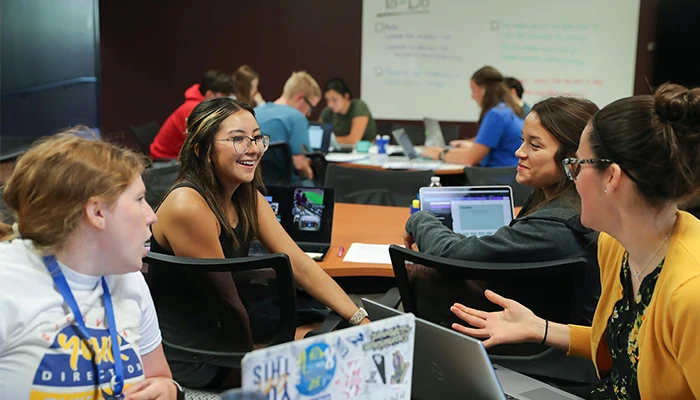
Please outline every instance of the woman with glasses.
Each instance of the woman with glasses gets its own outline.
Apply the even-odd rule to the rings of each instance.
[[[591,327],[557,324],[540,318],[515,301],[487,291],[487,297],[504,310],[489,313],[455,304],[451,311],[473,327],[455,324],[453,329],[485,340],[485,346],[518,342],[541,342],[553,347],[567,350],[569,354],[592,359],[601,379],[592,394],[592,398],[663,398],[684,399],[700,397],[700,360],[698,356],[700,320],[700,222],[688,213],[678,210],[676,204],[700,191],[700,89],[688,90],[682,86],[667,84],[661,86],[654,95],[636,96],[613,102],[594,115],[584,132],[575,158],[568,158],[563,162],[581,197],[583,225],[602,231],[598,246],[601,273],[602,295]]]
[[[376,133],[376,123],[366,103],[362,100],[358,98],[353,98],[350,90],[345,81],[339,78],[332,78],[326,84],[324,90],[324,95],[327,105],[322,111],[320,115],[321,122],[328,123],[333,125],[333,132],[340,144],[354,144],[361,140],[365,140],[369,141],[374,140]]]
[[[492,235],[479,236],[466,236],[455,233],[429,212],[423,211],[412,215],[406,223],[405,244],[408,249],[415,244],[422,253],[460,260],[498,262],[504,263],[550,261],[583,256],[588,259],[585,284],[584,312],[583,319],[575,322],[590,325],[600,292],[596,247],[597,233],[582,226],[580,222],[580,201],[573,183],[568,180],[561,162],[564,158],[573,156],[578,146],[581,132],[598,108],[590,101],[568,97],[553,97],[535,104],[525,121],[522,133],[522,143],[515,153],[519,161],[516,178],[519,183],[535,188],[533,194],[515,220]],[[474,307],[484,308],[491,305],[484,297],[484,288],[495,289],[505,293],[518,293],[517,298],[527,304],[542,303],[542,295],[519,284],[483,282],[478,286],[436,276],[433,271],[416,267],[411,279],[417,294],[419,312],[441,322],[458,321],[448,310],[457,298]],[[555,295],[553,291],[546,299],[547,307],[569,299],[561,294]]]
[[[157,211],[158,221],[153,226],[152,251],[186,257],[205,258],[231,258],[247,256],[250,241],[257,239],[272,253],[286,253],[290,257],[295,281],[312,296],[354,324],[367,320],[366,315],[314,261],[303,253],[279,223],[269,204],[258,190],[263,188],[259,164],[270,138],[261,132],[250,105],[227,98],[205,100],[194,109],[187,122],[187,137],[179,158],[181,166],[179,177]],[[202,274],[206,282],[182,282],[182,277],[173,275],[149,282],[155,290],[174,291],[180,288],[195,301],[198,296],[195,291],[199,285],[217,293],[225,304],[211,304],[212,308],[223,310],[217,323],[231,338],[233,345],[251,341],[243,332],[226,329],[248,325],[248,313],[239,306],[237,287],[231,275],[224,273]],[[202,387],[219,387],[232,385],[230,370],[191,364],[173,364],[171,365],[174,375],[179,377],[184,385]],[[174,310],[174,315],[160,317],[164,337],[176,343],[191,341],[206,342],[206,336],[194,326],[192,332],[176,331],[169,321],[190,317],[196,321],[199,315],[184,316],[185,311]],[[158,296],[154,295],[156,303],[160,305]],[[182,323],[174,325],[181,329]],[[250,315],[251,320],[258,315]]]

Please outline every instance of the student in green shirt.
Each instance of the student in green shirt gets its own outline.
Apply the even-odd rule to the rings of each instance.
[[[376,135],[376,124],[366,103],[359,99],[353,99],[350,91],[346,83],[341,78],[331,78],[325,86],[324,95],[327,106],[321,113],[320,118],[321,122],[332,124],[332,129],[339,143],[344,144],[354,144],[358,141],[363,140],[373,140]]]

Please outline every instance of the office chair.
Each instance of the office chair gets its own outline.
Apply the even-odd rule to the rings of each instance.
[[[8,162],[15,161],[31,147],[34,141],[38,139],[37,137],[32,137],[10,136],[4,134],[0,136],[0,162]]]
[[[143,178],[146,189],[146,200],[151,207],[155,209],[161,202],[178,176],[180,166],[176,159],[163,163],[157,162],[144,170]]]
[[[6,224],[11,225],[15,222],[15,218],[12,211],[9,207],[5,202],[3,198],[4,189],[5,185],[0,185],[0,221]]]
[[[446,145],[448,145],[451,141],[459,139],[460,131],[460,125],[442,125],[441,128]]]
[[[148,266],[147,279],[163,334],[162,343],[167,360],[232,368],[240,368],[242,359],[246,353],[253,350],[253,338],[246,304],[248,299],[239,297],[237,286],[253,279],[257,282],[276,278],[274,286],[279,297],[280,319],[273,337],[266,346],[292,341],[296,330],[296,294],[290,261],[286,254],[279,254],[231,259],[203,259],[180,257],[150,252],[144,259]],[[228,288],[227,299],[222,299],[217,292],[219,274],[233,274],[235,284]],[[208,344],[205,348],[195,347],[187,343],[177,343],[172,339],[176,330],[180,338],[188,335],[202,343],[204,338]],[[232,309],[240,318],[233,327],[219,317],[224,312],[231,313]]]
[[[325,185],[336,189],[336,201],[346,203],[397,206],[409,206],[411,202],[416,196],[420,188],[430,184],[430,178],[434,175],[433,171],[404,171],[380,170],[340,166],[333,164],[327,166]]]
[[[285,185],[290,184],[292,178],[293,168],[293,164],[291,150],[288,143],[282,141],[270,143],[261,160],[261,165],[263,181],[265,185]]]
[[[128,126],[133,135],[138,145],[140,150],[146,155],[150,155],[150,145],[159,131],[160,127],[157,123],[152,121],[146,124],[137,126]]]
[[[524,205],[527,199],[532,193],[533,189],[518,183],[515,178],[517,171],[517,167],[512,166],[506,167],[469,167],[465,168],[465,172],[468,185],[479,186],[508,185],[513,189],[513,201],[515,207],[520,207]]]
[[[489,263],[447,259],[413,251],[392,244],[389,250],[398,290],[390,290],[383,300],[384,304],[395,307],[400,299],[405,311],[450,328],[453,322],[466,324],[450,313],[449,308],[457,299],[437,299],[433,297],[421,302],[418,296],[420,290],[415,277],[409,278],[407,264],[413,264],[412,268],[424,268],[423,272],[434,273],[445,281],[457,284],[478,281],[494,281],[496,286],[494,291],[505,297],[514,299],[532,310],[536,315],[554,322],[580,324],[583,319],[587,260],[581,257],[557,261],[526,263]],[[585,392],[598,380],[591,361],[567,356],[565,352],[537,344],[499,345],[488,350],[492,361],[519,372],[532,376],[568,390]],[[446,313],[440,315],[428,315],[427,311],[436,305]],[[449,294],[449,290],[442,285],[439,289]],[[547,292],[547,298],[539,295]]]

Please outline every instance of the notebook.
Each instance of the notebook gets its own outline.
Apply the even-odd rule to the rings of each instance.
[[[424,187],[420,189],[419,196],[421,209],[432,213],[447,227],[460,234],[467,236],[477,236],[492,235],[500,228],[510,223],[513,218],[513,207],[512,190],[510,186],[466,186],[464,187]]]
[[[278,220],[285,230],[301,249],[315,259],[319,261],[323,259],[330,248],[335,200],[335,192],[334,188],[310,187],[282,186],[270,185],[266,187],[267,192],[264,196],[269,203]],[[250,246],[249,255],[256,255],[267,254],[267,252],[259,243],[255,242]]]
[[[262,392],[267,400],[286,399],[401,399],[410,400],[411,394],[415,333],[415,317],[411,314],[406,314],[302,340],[282,344],[250,352],[242,359],[242,389],[247,392]]]
[[[445,148],[446,144],[439,122],[437,120],[430,118],[425,118],[423,120],[426,132],[425,146],[427,147],[432,146]]]
[[[418,155],[410,138],[403,128],[392,130],[392,134],[396,142],[400,145],[403,150],[404,154],[411,160],[416,159]]]
[[[539,381],[500,366],[493,366],[481,341],[416,317],[415,322],[416,327],[414,355],[412,398],[419,400],[438,399],[523,399],[541,400],[578,399],[577,397]],[[362,302],[372,321],[379,321],[385,318],[393,318],[397,315],[406,315],[401,312],[364,298]]]
[[[308,131],[309,139],[311,150],[320,152],[324,154],[328,153],[331,142],[332,126],[333,125],[316,122],[309,122],[309,126]]]

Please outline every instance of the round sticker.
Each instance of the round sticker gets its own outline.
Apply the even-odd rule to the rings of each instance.
[[[336,368],[336,359],[332,349],[326,343],[317,343],[309,346],[301,353],[298,359],[299,371],[299,382],[296,387],[299,393],[303,395],[310,396],[316,395],[325,389],[331,381],[334,375]]]

